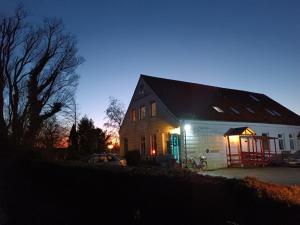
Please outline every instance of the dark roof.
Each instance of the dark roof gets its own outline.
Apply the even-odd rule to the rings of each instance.
[[[241,135],[246,131],[247,131],[248,127],[240,127],[236,128],[231,128],[223,135],[226,136]],[[252,131],[250,128],[250,133],[252,133],[254,136],[255,134],[254,132],[253,134]]]
[[[180,81],[161,78],[144,75],[140,76],[151,88],[173,114],[180,119],[195,119],[208,120],[242,122],[251,122],[277,124],[300,125],[300,116],[263,94],[239,90],[230,89]],[[224,111],[223,113],[217,112],[212,106],[216,106]],[[249,111],[255,111],[253,113]]]

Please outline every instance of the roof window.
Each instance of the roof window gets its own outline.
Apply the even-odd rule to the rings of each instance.
[[[240,112],[236,109],[232,107],[229,108],[236,114],[240,114]]]
[[[246,110],[253,114],[255,113],[255,111],[248,107],[246,107]]]
[[[256,97],[253,95],[249,95],[252,99],[258,102],[260,102],[260,100]]]
[[[272,110],[272,111],[276,116],[280,116],[282,115],[275,110]]]
[[[220,113],[224,113],[224,111],[220,108],[216,106],[212,106],[214,110],[215,110]]]
[[[266,108],[265,110],[270,114],[273,116],[275,116],[277,115],[270,110]]]

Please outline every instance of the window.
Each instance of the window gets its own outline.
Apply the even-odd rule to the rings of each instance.
[[[249,95],[250,97],[251,98],[256,101],[259,102],[261,101],[256,97],[253,95]]]
[[[212,106],[214,110],[215,110],[220,113],[224,113],[224,111],[220,108],[216,106]]]
[[[146,106],[142,106],[140,107],[139,118],[140,120],[144,120],[146,115]]]
[[[156,134],[152,134],[150,137],[150,147],[151,145],[150,154],[153,155],[157,155],[157,145]]]
[[[232,107],[229,108],[236,114],[240,114],[240,112],[236,109]]]
[[[140,85],[139,90],[139,94],[144,94],[144,85]]]
[[[146,154],[146,145],[145,136],[141,136],[140,145],[140,152],[141,156],[145,156]]]
[[[246,110],[253,114],[255,114],[255,111],[248,107],[247,106]]]
[[[155,117],[157,113],[156,102],[152,102],[151,105],[151,117]]]
[[[124,150],[125,156],[128,152],[128,138],[124,138]]]
[[[131,121],[135,122],[136,120],[136,111],[134,108],[131,112]]]
[[[284,134],[278,134],[279,148],[280,150],[284,150],[285,148]]]
[[[271,111],[277,116],[281,116],[281,114],[274,110]]]
[[[294,138],[293,134],[289,134],[290,150],[294,150],[295,149]]]
[[[275,115],[271,110],[267,109],[265,109],[267,112],[273,116],[275,116]]]

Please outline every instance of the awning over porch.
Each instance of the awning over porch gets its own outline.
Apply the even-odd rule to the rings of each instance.
[[[256,134],[251,128],[247,127],[240,127],[236,128],[230,128],[224,135],[224,137],[228,136],[241,135],[256,135]]]

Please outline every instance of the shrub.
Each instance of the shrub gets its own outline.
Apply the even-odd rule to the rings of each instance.
[[[278,201],[285,202],[289,204],[295,204],[300,205],[300,187],[296,185],[288,186],[273,184],[267,183],[260,181],[255,178],[251,177],[245,177],[245,182],[248,187],[253,188],[255,189],[258,196],[261,197],[265,197],[278,200]]]
[[[125,156],[127,163],[130,166],[137,166],[139,164],[140,160],[140,152],[137,150],[131,150],[133,151],[128,151]]]

